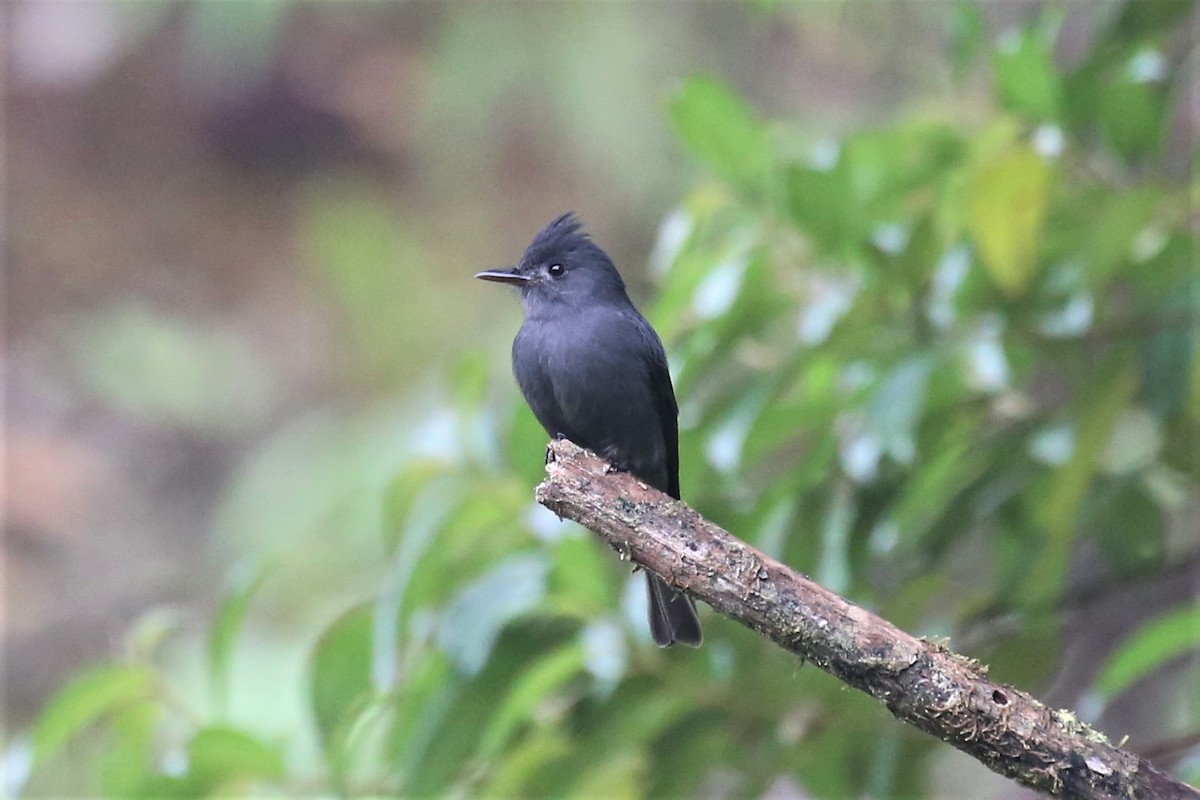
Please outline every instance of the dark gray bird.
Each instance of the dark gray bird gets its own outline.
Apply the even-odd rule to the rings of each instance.
[[[679,499],[677,406],[661,339],[628,299],[623,281],[609,257],[584,233],[578,220],[569,212],[554,220],[537,234],[515,268],[478,272],[477,278],[514,285],[520,290],[525,320],[513,343],[512,355],[514,375],[532,411],[550,436],[566,438],[608,459],[617,469],[624,470],[674,498]],[[693,601],[648,571],[650,628],[655,642],[664,648],[679,642],[697,647],[701,641],[701,630]]]

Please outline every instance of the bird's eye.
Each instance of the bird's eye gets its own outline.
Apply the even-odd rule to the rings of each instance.
[[[565,274],[566,268],[560,264],[553,264],[548,267],[548,273],[553,277],[558,278]]]

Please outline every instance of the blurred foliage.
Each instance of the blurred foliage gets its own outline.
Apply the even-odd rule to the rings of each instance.
[[[1092,563],[1091,582],[1139,580],[1200,555],[1193,528],[1199,476],[1200,354],[1196,339],[1196,238],[1188,227],[1195,186],[1172,176],[1160,160],[1180,77],[1162,50],[1192,2],[1126,2],[1077,66],[1063,70],[1053,56],[1060,18],[1053,9],[990,48],[975,8],[963,3],[948,19],[959,77],[989,67],[996,107],[973,127],[918,116],[830,141],[812,141],[787,120],[763,120],[737,92],[709,77],[686,81],[667,111],[678,140],[712,174],[664,221],[653,261],[662,285],[650,315],[669,346],[681,404],[683,495],[707,517],[918,635],[958,636],[1004,614],[1018,621],[974,650],[999,679],[1036,689],[1055,668],[1060,610],[1075,564]],[[476,352],[462,357],[445,380],[445,409],[404,433],[383,413],[318,434],[303,420],[281,433],[237,481],[219,523],[232,534],[290,541],[294,559],[338,560],[337,542],[312,549],[317,523],[337,513],[348,537],[372,539],[373,564],[347,564],[344,611],[313,626],[301,679],[308,712],[284,723],[247,701],[248,659],[257,599],[277,581],[307,581],[303,564],[243,565],[214,617],[204,656],[189,660],[166,641],[131,648],[127,660],[86,671],[63,688],[5,755],[10,788],[137,797],[298,794],[623,797],[762,794],[777,784],[816,797],[920,795],[938,742],[884,720],[880,706],[742,629],[710,615],[703,649],[660,652],[648,646],[640,585],[612,555],[531,503],[545,438],[500,369]],[[1157,675],[1186,699],[1161,729],[1164,739],[1200,725],[1196,673],[1162,671],[1198,649],[1196,609],[1183,607],[1151,620],[1115,648],[1092,687],[1100,711],[1135,683]],[[395,258],[402,241],[352,203],[312,220],[313,243],[343,275],[365,259]],[[87,759],[95,779],[86,787],[55,784],[64,759]],[[343,280],[347,306],[371,305],[387,287]],[[357,317],[354,335],[369,347],[385,310]],[[104,326],[159,324],[136,314],[103,323],[91,346],[105,358]],[[259,519],[251,509],[263,501],[292,508],[283,518]],[[136,372],[166,357],[147,350],[122,368]],[[284,464],[309,470],[284,486],[272,484]],[[163,414],[192,413],[175,396],[162,396]],[[203,362],[188,380],[215,383]],[[479,52],[452,42],[447,58]],[[497,23],[481,6],[481,29]],[[194,347],[182,331],[171,347]],[[188,668],[207,677],[198,690]]]

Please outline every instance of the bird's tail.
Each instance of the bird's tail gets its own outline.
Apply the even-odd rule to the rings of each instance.
[[[661,647],[668,647],[679,642],[696,648],[701,644],[702,634],[695,606],[690,597],[669,587],[662,579],[651,573],[647,572],[649,595],[649,617],[651,633],[656,644]]]

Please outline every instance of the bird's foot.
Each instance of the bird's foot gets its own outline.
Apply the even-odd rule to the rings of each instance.
[[[545,453],[545,458],[544,465],[548,465],[555,461],[555,456],[550,445],[547,445]],[[552,443],[566,440],[567,438],[565,434],[560,432],[553,435],[552,439]]]
[[[605,474],[622,473],[626,473],[630,472],[630,468],[628,464],[618,461],[609,461],[605,469]]]

